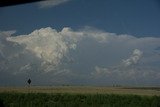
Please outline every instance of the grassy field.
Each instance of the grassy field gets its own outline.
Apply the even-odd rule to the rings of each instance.
[[[96,93],[101,94],[126,94],[143,95],[150,95],[148,96],[156,95],[160,96],[160,88],[158,87],[101,87],[85,86],[63,86],[47,87],[43,87],[34,86],[30,87],[0,87],[0,93],[5,92],[14,92],[27,93],[31,92],[32,93],[68,93],[85,94],[98,94]]]
[[[1,87],[0,90],[0,107],[160,107],[160,92],[159,88],[155,87],[103,87],[84,87],[86,86],[80,87],[75,87],[65,86],[63,87]]]

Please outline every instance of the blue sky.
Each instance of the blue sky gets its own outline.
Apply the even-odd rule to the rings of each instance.
[[[0,8],[0,85],[4,86],[25,85],[26,80],[30,77],[33,81],[32,85],[60,85],[64,84],[79,85],[102,85],[108,86],[117,84],[121,85],[146,86],[159,86],[160,84],[160,38],[160,4],[159,0],[52,0],[50,1],[33,3]]]
[[[32,4],[21,5],[2,8],[0,9],[1,11],[0,23],[1,23],[0,29],[3,30],[10,30],[14,29],[17,30],[17,33],[22,34],[28,33],[34,30],[34,29],[51,26],[57,29],[61,29],[64,27],[68,27],[68,26],[74,29],[78,29],[85,26],[90,26],[110,32],[112,32],[120,34],[130,34],[141,37],[142,36],[155,36],[155,37],[159,36],[160,32],[159,27],[160,29],[160,12],[159,14],[160,8],[160,4],[158,0],[100,0],[102,1],[94,0],[70,0],[70,1],[60,4],[60,5],[47,8],[38,8],[38,5],[36,3]]]

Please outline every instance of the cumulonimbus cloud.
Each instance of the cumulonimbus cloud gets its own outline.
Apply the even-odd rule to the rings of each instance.
[[[83,34],[84,33],[79,32],[75,32],[73,31],[69,28],[63,28],[61,32],[57,32],[56,30],[49,27],[46,28],[42,28],[38,30],[36,30],[31,33],[27,35],[23,35],[6,37],[6,39],[8,42],[12,42],[17,43],[22,46],[26,48],[24,49],[27,50],[34,54],[34,55],[42,61],[42,63],[41,65],[46,67],[47,64],[47,68],[43,71],[50,71],[54,70],[55,66],[57,66],[61,63],[61,59],[65,56],[66,56],[70,49],[76,50],[76,44],[80,39]]]
[[[75,76],[80,78],[82,77],[88,79],[88,76],[98,76],[100,81],[100,77],[107,76],[107,78],[120,77],[127,77],[125,78],[138,77],[148,78],[151,76],[159,78],[153,75],[159,75],[157,70],[149,69],[144,67],[146,63],[145,61],[151,61],[145,59],[149,58],[154,58],[151,62],[159,61],[158,56],[155,56],[153,52],[156,48],[160,46],[160,38],[150,37],[146,37],[138,38],[131,35],[111,33],[91,28],[87,29],[74,30],[68,27],[64,27],[61,31],[56,31],[58,30],[48,27],[47,28],[43,28],[35,30],[29,34],[13,36],[10,34],[14,33],[10,31],[4,35],[1,31],[0,46],[0,70],[6,72],[13,73],[17,75],[21,73],[30,72],[33,74],[47,72],[52,79],[51,76],[64,74],[63,77],[70,75]],[[66,57],[68,58],[68,53],[71,58],[74,62],[72,64],[68,63],[63,67],[63,62]],[[82,72],[86,72],[80,77],[78,74]],[[115,65],[119,62],[119,63],[116,67]],[[94,67],[95,71],[92,72]],[[68,70],[62,70],[66,68]],[[70,74],[74,72],[74,75]],[[89,74],[86,76],[82,76],[87,74]],[[139,76],[139,74],[143,74]]]
[[[28,35],[23,35],[15,37],[8,37],[7,40],[10,41],[18,43],[25,46],[26,49],[34,53],[35,53],[36,57],[37,57],[43,60],[48,63],[52,63],[53,65],[57,65],[60,61],[61,58],[67,53],[68,49],[67,45],[63,40],[62,36],[56,31],[50,28],[47,28],[43,29],[43,28],[39,30],[36,30],[30,34]]]
[[[118,65],[107,68],[103,67],[95,66],[95,71],[91,72],[91,75],[97,77],[97,76],[99,77],[107,75],[118,75],[122,73],[123,71],[123,73],[126,72],[126,75],[124,75],[124,77],[127,76],[128,73],[129,75],[131,71],[129,70],[132,69],[133,72],[133,69],[132,68],[136,67],[135,65],[134,67],[130,66],[133,65],[137,64],[140,59],[142,56],[143,52],[138,49],[134,49],[131,56],[127,59],[126,60],[122,60],[122,62]],[[135,69],[134,72],[136,72]]]
[[[96,66],[95,67],[93,72],[91,72],[91,76],[95,79],[98,80],[103,79],[101,80],[107,81],[111,80],[112,81],[112,85],[115,84],[125,84],[129,85],[131,83],[129,82],[127,81],[132,81],[132,86],[133,84],[136,85],[145,84],[149,85],[148,84],[152,85],[153,83],[153,82],[149,80],[152,79],[153,81],[157,81],[160,77],[160,72],[153,68],[149,65],[151,67],[147,67],[141,64],[141,66],[137,65],[140,60],[142,57],[143,53],[142,51],[138,49],[134,49],[130,57],[125,60],[121,60],[123,61],[117,65],[112,66],[108,67],[104,67]]]

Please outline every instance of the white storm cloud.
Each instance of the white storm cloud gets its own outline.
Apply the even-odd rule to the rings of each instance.
[[[96,70],[93,72],[91,72],[91,75],[95,77],[101,77],[105,75],[110,75],[111,73],[109,69],[108,68],[104,68],[96,66],[95,67],[94,69]]]
[[[125,59],[122,59],[122,63],[121,61],[118,65],[114,65],[109,67],[105,67],[95,66],[93,73],[92,71],[91,74],[92,78],[98,80],[102,79],[102,80],[106,81],[110,80],[112,81],[112,85],[115,84],[125,84],[130,85],[128,84],[141,85],[139,84],[148,85],[158,84],[154,81],[158,81],[160,78],[160,74],[159,70],[154,67],[150,66],[151,65],[145,66],[147,65],[142,65],[141,60],[142,56],[143,58],[143,53],[142,51],[138,49],[134,49],[130,57],[124,60]],[[140,65],[137,64],[139,63]]]
[[[47,63],[53,65],[57,65],[59,64],[61,59],[68,53],[70,49],[76,49],[76,44],[78,40],[82,34],[82,33],[72,31],[70,28],[63,28],[61,32],[57,32],[56,30],[49,27],[45,28],[42,28],[38,30],[33,31],[33,32],[27,35],[23,35],[7,37],[7,41],[18,43],[20,45],[25,47],[25,49],[35,54],[36,57],[39,58],[44,61],[43,64]]]
[[[44,62],[50,63],[54,65],[58,65],[58,62],[59,64],[61,58],[67,53],[68,49],[67,45],[66,44],[63,40],[62,36],[55,30],[48,27],[49,28],[44,28],[37,30],[33,31],[31,34],[27,35],[22,35],[15,37],[8,37],[7,40],[10,41],[18,43],[21,45],[24,45],[26,50],[28,50],[34,53],[36,56],[37,57],[43,60],[44,60]]]
[[[129,58],[125,60],[123,60],[123,64],[126,66],[131,66],[129,65],[135,64],[139,61],[142,56],[143,52],[138,49],[135,49],[130,57],[131,58]]]
[[[48,8],[56,6],[69,1],[71,0],[43,0],[45,1],[40,1],[38,4],[40,8]]]
[[[160,61],[159,55],[155,56],[154,50],[160,46],[160,38],[150,37],[144,37],[138,38],[131,35],[111,33],[95,29],[90,28],[86,28],[78,30],[74,30],[68,27],[64,27],[61,31],[48,27],[35,30],[29,34],[24,35],[20,35],[14,36],[14,32],[8,31],[7,36],[4,36],[4,33],[0,33],[1,38],[0,39],[0,70],[3,71],[14,72],[17,76],[20,72],[24,73],[29,72],[34,74],[42,73],[41,76],[43,76],[44,71],[47,78],[48,75],[48,79],[55,75],[64,75],[61,78],[67,77],[68,80],[64,79],[62,80],[71,81],[68,75],[71,75],[76,78],[80,80],[81,77],[86,80],[92,77],[97,77],[96,79],[100,80],[102,77],[110,79],[114,77],[118,78],[123,77],[127,79],[136,78],[145,78],[156,77],[158,80],[158,75],[160,75],[157,69],[151,69],[156,67],[155,66],[147,65],[150,60],[147,59],[153,57],[152,62],[153,63]],[[66,57],[67,61],[69,58],[72,59],[72,63],[68,63],[63,66],[63,62]],[[156,68],[160,65],[157,64]],[[94,73],[92,71],[94,67]],[[149,68],[144,67],[149,66]],[[81,74],[81,76],[78,75]]]
[[[10,30],[8,31],[0,31],[1,35],[2,37],[2,35],[7,37],[8,36],[12,35],[12,34],[16,33],[16,30]]]
[[[132,76],[134,76],[130,74],[134,74],[138,71],[134,70],[136,69],[136,66],[133,66],[139,62],[142,56],[143,52],[138,49],[134,49],[131,56],[125,60],[122,59],[122,62],[115,66],[115,65],[108,68],[103,67],[95,66],[95,71],[91,72],[91,75],[95,77],[99,77],[111,75],[117,75],[115,76],[123,74],[123,77],[130,76],[128,75]]]

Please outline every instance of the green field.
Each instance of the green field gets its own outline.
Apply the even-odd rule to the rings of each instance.
[[[143,87],[139,88],[138,87],[134,88],[133,87],[128,88],[116,87],[71,87],[67,86],[65,87],[15,87],[10,88],[12,87],[5,88],[7,87],[1,87],[0,90],[0,107],[160,107],[160,92],[159,88],[152,87],[152,88]]]

